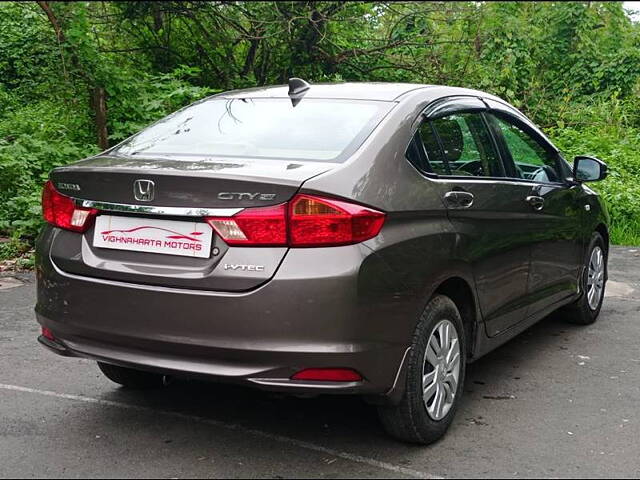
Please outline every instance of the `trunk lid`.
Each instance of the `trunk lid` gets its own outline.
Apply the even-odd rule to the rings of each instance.
[[[184,226],[184,232],[192,232],[194,224],[204,223],[203,212],[227,211],[229,215],[239,209],[281,204],[293,197],[305,180],[334,168],[337,164],[296,161],[190,158],[137,158],[102,155],[56,169],[49,175],[57,191],[80,201],[92,201],[103,216],[130,217],[129,225],[139,219],[144,226],[153,225],[155,220],[175,221],[177,228]],[[287,251],[286,247],[230,247],[213,232],[209,257],[202,258],[98,247],[94,245],[95,225],[83,234],[62,230],[57,231],[51,249],[51,259],[62,271],[83,276],[166,287],[224,291],[243,291],[255,288],[272,278]],[[135,180],[153,181],[154,197],[148,201],[137,200],[134,189]]]
[[[134,205],[199,208],[240,208],[278,204],[288,200],[304,181],[337,166],[329,163],[270,160],[213,159],[201,158],[140,158],[109,156],[98,156],[68,166],[55,169],[50,176],[57,189],[63,194],[85,200]],[[139,179],[150,180],[155,183],[155,196],[152,201],[139,202],[134,196],[134,181]]]

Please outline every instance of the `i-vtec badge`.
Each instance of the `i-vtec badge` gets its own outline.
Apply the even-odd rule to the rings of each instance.
[[[276,195],[275,193],[266,193],[234,192],[220,192],[217,197],[220,200],[250,200],[269,201],[275,199]]]
[[[265,267],[262,265],[239,264],[229,264],[225,263],[223,266],[224,270],[243,271],[249,271],[260,272],[265,270]]]

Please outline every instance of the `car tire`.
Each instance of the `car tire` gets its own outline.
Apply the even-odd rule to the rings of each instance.
[[[122,367],[104,363],[98,361],[98,366],[103,374],[110,380],[127,388],[134,389],[147,389],[163,387],[163,375],[159,374]]]
[[[603,238],[599,233],[595,232],[592,236],[586,255],[581,280],[581,295],[576,301],[563,309],[563,313],[568,321],[575,324],[584,325],[589,325],[594,323],[597,319],[601,309],[603,301],[607,278],[607,249]],[[598,251],[600,256],[601,270],[595,272],[596,278],[592,279],[594,272],[594,257],[598,257]],[[599,286],[599,291],[597,294],[597,298],[591,297],[592,285],[589,283],[595,281]]]
[[[436,295],[428,303],[415,330],[408,359],[405,391],[399,403],[393,406],[378,406],[379,416],[384,429],[392,436],[402,441],[421,444],[430,444],[440,439],[447,431],[455,415],[463,391],[466,365],[466,344],[464,326],[458,309],[451,299],[443,295]],[[432,349],[428,353],[429,342],[435,342],[436,347],[442,346],[442,330],[443,325],[449,329],[449,348]],[[451,376],[455,370],[453,356],[447,361],[447,356],[455,354],[453,331],[457,345],[457,380],[455,388],[451,388]],[[444,395],[442,410],[438,410],[437,399],[438,395]],[[423,391],[423,377],[427,386]],[[437,384],[434,392],[433,383]],[[451,396],[452,391],[456,392]]]

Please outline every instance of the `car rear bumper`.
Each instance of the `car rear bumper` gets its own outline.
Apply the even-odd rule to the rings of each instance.
[[[79,357],[117,365],[171,375],[187,376],[230,383],[246,384],[267,390],[304,394],[314,394],[325,393],[391,395],[408,349],[401,358],[391,384],[377,384],[366,378],[360,382],[320,382],[293,380],[289,377],[298,370],[285,365],[287,361],[286,356],[279,362],[269,361],[268,355],[262,355],[250,362],[230,361],[219,358],[194,358],[186,356],[169,355],[164,353],[122,348],[112,345],[86,341],[82,343],[58,339],[54,342],[40,335],[37,340],[49,350],[59,355],[69,357]],[[348,355],[307,355],[302,361],[310,364],[331,367],[349,365],[352,369],[356,365],[365,365],[371,362],[371,357],[366,354],[353,353]],[[38,315],[39,323],[50,323]],[[300,358],[299,354],[295,354],[296,359]]]
[[[114,364],[170,374],[204,376],[215,380],[242,383],[272,390],[300,393],[330,393],[390,394],[398,378],[414,324],[406,300],[399,302],[388,283],[389,275],[375,254],[362,245],[324,249],[302,249],[289,251],[274,278],[257,289],[241,293],[212,292],[133,284],[78,276],[60,271],[45,252],[37,252],[38,298],[36,314],[39,323],[51,330],[57,339],[55,343],[41,338],[41,343],[58,354],[83,357]],[[349,368],[358,371],[365,379],[360,382],[307,382],[290,380],[292,375],[305,368]]]

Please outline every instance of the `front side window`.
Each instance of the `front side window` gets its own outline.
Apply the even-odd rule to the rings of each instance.
[[[560,176],[558,173],[557,164],[555,155],[548,152],[533,138],[520,128],[504,119],[498,117],[494,117],[508,148],[515,165],[516,175],[520,178],[541,182],[556,182],[560,181]]]
[[[385,102],[321,99],[304,99],[294,106],[288,98],[259,99],[245,98],[214,98],[190,106],[153,125],[125,142],[115,153],[126,155],[172,155],[221,156],[333,162],[342,161],[364,141],[391,106]]]
[[[424,122],[421,126],[419,131],[432,173],[443,175],[462,176],[497,177],[504,176],[502,164],[481,114],[473,113],[460,113]]]

